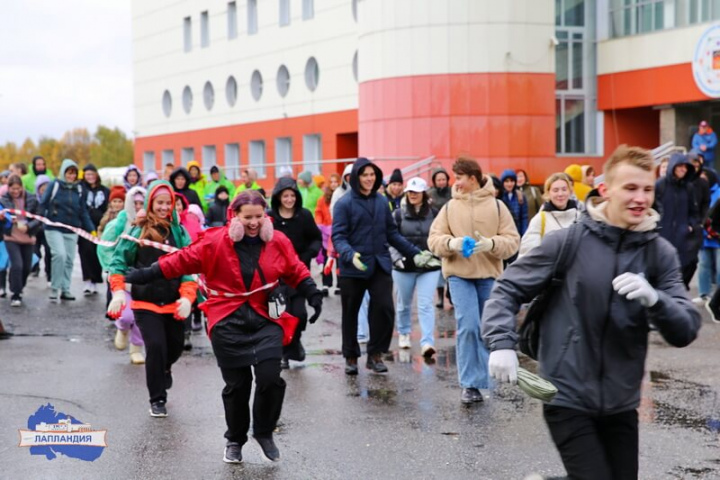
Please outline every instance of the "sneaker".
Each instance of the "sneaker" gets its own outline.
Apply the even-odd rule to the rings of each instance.
[[[720,323],[720,307],[719,309],[717,305],[714,305],[712,301],[708,301],[705,306],[707,310],[711,315],[711,319],[716,323]]]
[[[366,364],[366,368],[376,373],[384,373],[388,372],[388,368],[384,363],[382,359],[382,355],[377,353],[368,356]]]
[[[193,348],[191,340],[191,332],[185,332],[184,337],[184,343],[183,348],[185,351],[189,351]]]
[[[323,297],[329,297],[329,289],[326,287],[325,286],[322,290],[322,293]]]
[[[150,414],[153,417],[167,417],[168,415],[166,407],[164,402],[159,401],[151,403]]]
[[[92,282],[90,283],[91,289],[91,294],[94,295],[98,294],[98,285],[100,284],[92,283]]]
[[[131,364],[136,365],[140,365],[145,364],[145,358],[143,354],[143,347],[138,345],[130,345],[129,351],[130,359]]]
[[[290,368],[288,358],[285,356],[283,356],[281,360],[280,365],[281,369],[286,370]]]
[[[0,288],[0,298],[6,298],[7,296],[7,294],[6,289],[2,288],[1,290]]]
[[[463,388],[461,394],[461,404],[468,405],[477,402],[477,397],[479,396],[482,402],[482,396],[478,390],[474,388]]]
[[[275,444],[273,440],[272,433],[268,436],[255,436],[253,437],[261,448],[264,458],[269,461],[276,462],[280,460],[280,454],[279,450]]]
[[[692,301],[695,305],[702,307],[703,306],[708,302],[709,298],[707,295],[701,295],[701,296],[693,298]]]
[[[357,339],[358,343],[361,344],[367,344],[369,339],[365,336],[358,336]]]
[[[62,292],[59,299],[64,300],[72,301],[76,300],[76,296],[75,298],[70,292]]]
[[[421,353],[423,357],[428,358],[432,357],[436,352],[435,348],[431,345],[427,344],[423,344],[421,348]]]
[[[242,463],[242,456],[241,451],[243,446],[236,442],[227,442],[226,446],[224,450],[224,455],[223,462],[228,463],[237,464]]]
[[[20,295],[14,295],[11,297],[11,301],[10,303],[11,307],[18,307],[22,306],[22,301]]]
[[[49,298],[53,303],[60,304],[60,296],[59,291],[55,289],[51,289],[50,293]]]
[[[346,375],[358,375],[358,373],[357,358],[346,358],[346,362],[345,371]]]
[[[410,335],[408,334],[400,334],[399,337],[398,344],[399,348],[403,349],[407,349],[411,348]]]
[[[90,281],[86,282],[85,281],[83,293],[86,296],[88,296],[92,294],[92,282],[88,282]]]
[[[341,290],[340,288],[336,288],[334,292],[335,295],[341,295]]]
[[[117,350],[123,350],[128,347],[129,330],[123,330],[117,329],[117,331],[114,340],[114,345]]]

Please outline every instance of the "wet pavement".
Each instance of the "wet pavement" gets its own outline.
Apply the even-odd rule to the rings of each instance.
[[[221,398],[222,380],[206,337],[193,334],[195,348],[183,356],[173,369],[174,384],[169,393],[169,418],[159,419],[149,417],[143,367],[130,365],[127,352],[118,352],[112,345],[114,327],[103,317],[104,295],[82,298],[79,278],[74,283],[77,301],[52,306],[47,299],[48,292],[43,278],[30,278],[24,307],[10,309],[8,299],[0,300],[0,318],[17,336],[0,344],[0,478],[140,478],[365,479],[369,478],[520,479],[534,472],[549,477],[565,474],[541,417],[541,403],[524,395],[518,388],[505,386],[486,393],[486,402],[468,408],[460,405],[454,346],[454,320],[451,309],[440,313],[437,323],[437,354],[433,362],[427,362],[419,355],[419,332],[414,322],[413,349],[400,352],[394,340],[387,375],[371,374],[362,367],[359,377],[345,377],[340,352],[340,299],[332,295],[326,302],[322,317],[304,336],[309,359],[282,374],[289,384],[277,440],[283,458],[276,464],[262,461],[259,447],[251,441],[243,448],[243,465],[227,465],[222,462],[224,422]],[[699,339],[687,349],[668,348],[656,334],[652,335],[641,409],[641,478],[720,478],[720,406],[718,402],[720,382],[720,328],[703,312],[705,322]],[[97,428],[106,429],[108,446],[98,460],[89,462],[61,456],[51,461],[18,446],[18,429],[26,427],[28,416],[46,403]]]

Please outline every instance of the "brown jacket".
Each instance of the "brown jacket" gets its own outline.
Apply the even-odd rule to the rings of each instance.
[[[506,206],[495,198],[495,192],[492,181],[489,177],[485,176],[485,185],[472,193],[460,193],[454,185],[452,189],[452,198],[440,211],[431,227],[427,243],[432,253],[442,258],[442,271],[444,277],[455,276],[468,279],[495,278],[499,277],[503,270],[503,260],[511,257],[518,251],[520,240],[513,218]],[[448,244],[451,238],[469,236],[475,238],[475,232],[494,241],[494,246],[491,251],[472,255],[468,258],[464,258],[461,253],[449,249]]]

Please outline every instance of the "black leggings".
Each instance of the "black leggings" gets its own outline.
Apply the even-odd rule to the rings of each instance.
[[[30,273],[32,264],[32,257],[34,249],[34,245],[28,244],[21,244],[10,241],[5,242],[10,262],[10,273],[9,277],[10,289],[13,295],[20,295],[25,287],[27,279]]]
[[[93,283],[103,283],[102,272],[102,268],[99,262],[97,251],[97,246],[93,243],[79,236],[78,241],[78,249],[80,257],[82,273],[84,281],[89,281]]]
[[[254,369],[256,387],[253,405],[252,419],[254,435],[257,437],[270,436],[276,427],[282,408],[287,383],[280,376],[280,359],[269,359],[259,363],[253,367],[231,368],[220,368],[225,384],[222,393],[227,429],[224,438],[242,445],[247,442],[247,435],[250,424],[250,414],[249,403],[252,386]]]
[[[598,480],[610,479],[617,480],[636,480],[638,475],[638,417],[636,409],[612,415],[602,416],[594,416],[574,409],[544,405],[544,416],[554,442],[560,454],[569,479]]]
[[[175,320],[173,314],[160,314],[145,310],[133,310],[136,323],[140,330],[145,344],[146,354],[145,366],[147,387],[150,395],[150,403],[167,401],[166,381],[173,365],[182,354],[184,342],[184,322]]]

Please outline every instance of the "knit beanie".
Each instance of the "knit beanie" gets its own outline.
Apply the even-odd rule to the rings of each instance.
[[[109,201],[111,201],[115,199],[121,199],[124,203],[126,193],[125,188],[121,185],[116,185],[112,187],[110,192]]]
[[[92,171],[96,172],[98,171],[96,167],[91,163],[88,163],[88,164],[84,166],[82,170],[83,172]]]
[[[396,168],[397,169],[394,169],[388,181],[388,184],[393,183],[404,183],[404,182],[401,170]]]
[[[304,171],[298,175],[298,179],[303,180],[305,183],[310,184],[313,182],[312,173],[309,171]]]

